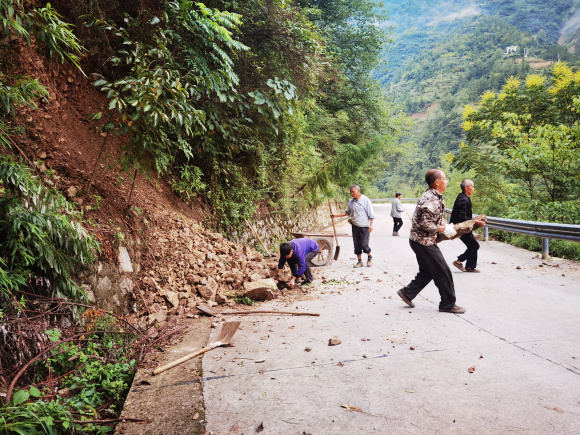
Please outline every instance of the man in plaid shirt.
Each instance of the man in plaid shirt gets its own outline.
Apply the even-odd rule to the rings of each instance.
[[[412,300],[433,280],[440,293],[441,299],[438,311],[459,314],[465,313],[465,309],[456,305],[456,299],[452,274],[436,242],[437,234],[444,232],[443,217],[444,203],[442,193],[447,189],[447,181],[444,171],[437,169],[432,169],[427,172],[425,179],[429,187],[419,199],[413,217],[409,243],[415,253],[420,270],[412,282],[397,292],[403,301],[411,307],[416,307]]]

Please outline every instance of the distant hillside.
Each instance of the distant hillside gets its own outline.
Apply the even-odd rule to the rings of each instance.
[[[385,0],[385,8],[391,19],[390,23],[394,28],[394,43],[384,54],[384,69],[375,71],[374,75],[391,95],[418,124],[406,141],[407,146],[416,150],[402,160],[394,161],[376,185],[381,189],[392,190],[401,185],[421,185],[425,167],[444,166],[444,155],[457,149],[464,136],[461,126],[463,105],[479,101],[480,96],[487,90],[498,91],[509,76],[524,76],[533,71],[548,74],[550,66],[559,59],[573,65],[580,64],[576,52],[580,31],[580,0],[556,0],[548,2],[536,0],[496,0],[478,1],[460,0],[441,3],[429,0],[414,0],[400,3],[394,0]]]

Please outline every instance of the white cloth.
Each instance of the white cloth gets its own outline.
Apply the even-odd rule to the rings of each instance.
[[[450,238],[454,237],[457,233],[455,229],[453,224],[448,224],[445,226],[445,230],[443,233],[446,237]]]

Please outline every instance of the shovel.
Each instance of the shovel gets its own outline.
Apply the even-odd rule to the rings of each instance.
[[[334,260],[338,260],[340,250],[340,246],[338,245],[338,241],[334,222],[334,218],[331,218],[335,237],[336,245],[337,245],[335,251],[334,256]],[[330,199],[328,199],[328,203],[331,216],[333,213],[331,205]]]
[[[153,371],[153,375],[156,375],[177,365],[217,347],[228,345],[233,336],[238,328],[241,322],[239,320],[234,322],[228,322],[224,323],[221,331],[217,340],[211,343],[206,347],[196,352],[187,355],[181,358],[163,366],[158,368]]]

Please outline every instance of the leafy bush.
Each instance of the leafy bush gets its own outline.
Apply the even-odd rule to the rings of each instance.
[[[180,171],[180,178],[172,183],[172,190],[177,193],[183,200],[190,200],[196,196],[196,195],[205,190],[206,186],[202,181],[203,172],[196,166],[183,166]]]
[[[27,168],[6,157],[0,157],[0,303],[12,301],[10,294],[26,284],[27,280],[33,277],[40,279],[48,279],[52,290],[51,296],[79,300],[83,298],[83,292],[69,277],[75,265],[89,263],[93,258],[93,252],[98,246],[96,242],[79,223],[73,220],[74,213],[69,207],[64,197],[58,192],[49,190],[43,187]]]
[[[535,252],[542,252],[542,245],[541,238],[501,231],[494,230],[490,230],[500,241],[511,244],[511,245]],[[550,256],[568,259],[575,261],[580,261],[580,243],[576,242],[559,240],[550,240],[549,245],[549,252]]]
[[[43,433],[105,433],[113,431],[111,427],[93,424],[92,420],[101,419],[101,413],[118,414],[135,370],[135,360],[131,359],[127,350],[134,336],[120,331],[121,326],[117,321],[113,321],[100,310],[88,310],[84,316],[88,331],[81,341],[64,341],[50,351],[47,359],[36,363],[38,376],[50,371],[52,379],[59,379],[58,388],[70,392],[54,396],[52,388],[31,386],[16,392],[11,398],[11,402],[0,408],[0,433],[38,434]],[[51,341],[57,343],[61,340],[60,330],[54,329],[44,331]]]

